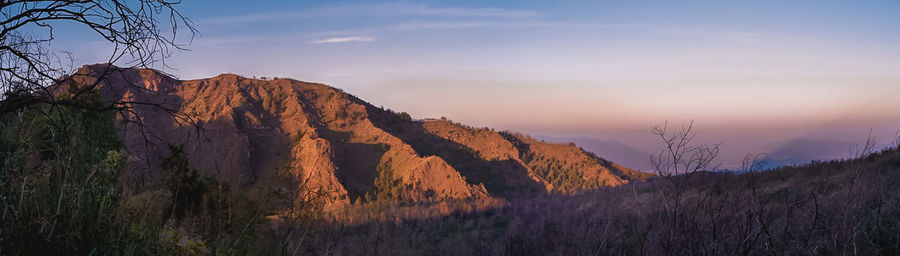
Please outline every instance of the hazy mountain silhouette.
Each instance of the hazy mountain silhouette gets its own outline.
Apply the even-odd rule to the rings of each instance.
[[[779,145],[767,155],[765,161],[767,162],[766,167],[771,168],[790,165],[804,164],[814,160],[827,160],[843,158],[847,158],[850,143],[828,140],[816,139],[798,138],[786,142]]]

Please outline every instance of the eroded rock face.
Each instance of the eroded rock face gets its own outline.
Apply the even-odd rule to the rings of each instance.
[[[340,90],[324,85],[287,79],[261,80],[226,74],[206,79],[181,81],[150,69],[107,69],[105,65],[89,65],[81,68],[73,77],[77,82],[88,84],[99,81],[102,98],[107,101],[130,102],[131,109],[118,118],[137,123],[123,126],[120,134],[136,163],[145,167],[149,178],[159,178],[159,162],[167,153],[167,144],[184,144],[193,168],[233,184],[252,185],[268,172],[284,170],[296,176],[300,188],[325,196],[328,207],[338,207],[385,190],[391,190],[391,199],[411,201],[531,196],[560,190],[554,186],[555,177],[549,177],[541,164],[548,161],[560,165],[553,175],[564,172],[582,181],[577,189],[567,184],[568,193],[604,186],[619,185],[646,175],[589,154],[572,145],[543,143],[522,135],[502,134],[485,128],[477,129],[443,120],[421,121],[404,120],[395,113],[378,108]],[[185,114],[172,116],[173,111]]]

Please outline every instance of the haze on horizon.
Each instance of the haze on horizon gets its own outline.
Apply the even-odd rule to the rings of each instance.
[[[863,141],[870,128],[875,136],[887,140],[900,126],[900,31],[899,2],[891,1],[728,1],[648,1],[624,2],[564,1],[457,1],[453,2],[369,1],[269,1],[251,4],[239,1],[188,1],[182,4],[184,15],[192,18],[202,35],[189,46],[191,51],[178,53],[166,62],[171,68],[157,67],[187,80],[232,73],[248,76],[286,77],[328,84],[342,89],[376,105],[407,112],[416,117],[446,117],[467,124],[519,131],[557,138],[598,138],[624,143],[641,152],[653,152],[659,146],[649,134],[649,126],[668,120],[677,125],[694,119],[704,142],[723,142],[723,161],[733,164],[747,152],[774,152],[799,139],[825,141],[843,144]],[[77,64],[104,62],[109,48],[78,28],[61,28],[53,45],[72,52]]]

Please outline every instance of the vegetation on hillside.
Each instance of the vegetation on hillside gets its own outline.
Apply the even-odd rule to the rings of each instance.
[[[289,173],[273,171],[262,185],[248,188],[235,188],[210,176],[200,175],[188,166],[188,157],[180,146],[170,145],[170,154],[162,160],[162,183],[141,177],[154,176],[131,164],[141,156],[131,157],[122,148],[112,111],[87,111],[82,107],[102,104],[95,90],[80,91],[74,86],[71,93],[81,93],[78,109],[61,106],[39,105],[0,117],[0,209],[0,255],[250,255],[295,254],[301,252],[298,238],[307,237],[318,215],[318,206],[299,200],[284,191],[294,191],[298,183],[278,184],[274,181],[292,180]],[[286,223],[282,229],[272,229],[272,223]]]
[[[574,169],[567,169],[558,159],[546,157],[542,155],[536,155],[530,152],[526,152],[522,159],[531,169],[535,171],[538,176],[550,182],[555,191],[563,193],[572,193],[582,191],[589,188],[592,189],[601,187],[607,184],[601,184],[596,180],[592,180],[588,181],[583,178],[583,174],[580,170]]]
[[[381,164],[377,167],[378,175],[374,181],[374,185],[371,191],[367,192],[365,196],[367,202],[381,201],[402,200],[400,186],[400,182],[395,176],[389,161]]]

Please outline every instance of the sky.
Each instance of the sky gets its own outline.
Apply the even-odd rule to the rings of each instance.
[[[407,112],[418,118],[445,116],[459,122],[561,138],[587,137],[621,142],[648,153],[659,149],[659,143],[649,134],[649,127],[665,121],[678,125],[694,120],[702,143],[723,142],[724,162],[733,163],[745,153],[772,152],[800,138],[852,143],[863,141],[869,132],[885,141],[900,128],[900,19],[900,1],[423,1],[214,1],[196,0],[183,2],[179,10],[194,21],[201,34],[193,40],[187,51],[174,54],[161,69],[182,79],[200,79],[228,72],[248,76],[286,77],[336,86],[373,104]],[[104,62],[110,49],[84,28],[73,27],[59,31],[53,46],[73,52],[77,63]]]

